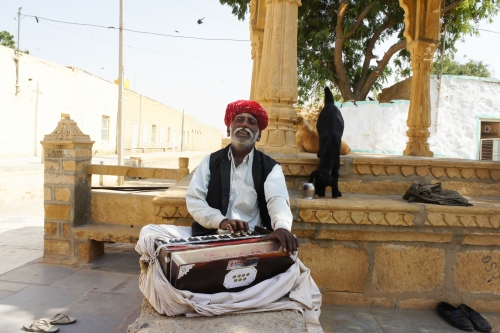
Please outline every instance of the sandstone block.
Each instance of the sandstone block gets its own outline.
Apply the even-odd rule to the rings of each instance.
[[[500,300],[489,301],[485,300],[477,300],[472,302],[471,301],[470,305],[473,309],[479,312],[500,312]]]
[[[466,235],[463,241],[463,244],[471,245],[490,246],[500,246],[500,235],[496,234],[497,235]]]
[[[75,182],[75,177],[72,175],[65,174],[59,173],[45,173],[44,178],[44,182],[45,184],[64,185],[73,185]]]
[[[69,232],[70,230],[70,224],[68,223],[64,223],[63,226],[63,237],[68,237],[70,236]]]
[[[52,222],[45,222],[44,225],[44,234],[47,235],[56,235],[57,233],[58,227],[58,223]]]
[[[95,240],[90,240],[90,241],[83,243],[79,244],[78,247],[78,255],[79,259],[89,262],[93,261],[93,260],[99,256],[104,253],[104,242],[94,241]]]
[[[365,284],[369,269],[368,258],[366,251],[349,248],[342,246],[335,246],[328,248],[323,248],[317,245],[309,243],[300,246],[299,257],[308,268],[310,268],[312,277],[320,289],[325,288],[329,291],[337,291],[362,292]]]
[[[68,188],[57,188],[56,186],[55,191],[55,200],[57,201],[68,202],[70,198],[70,189]]]
[[[322,302],[325,304],[353,305],[367,306],[386,307],[393,307],[393,302],[391,299],[382,297],[376,297],[372,298],[368,297],[362,293],[338,292],[326,292],[321,294],[323,295]]]
[[[444,249],[436,249],[425,246],[407,246],[386,244],[376,246],[375,257],[375,263],[373,275],[373,283],[376,290],[380,292],[398,292],[415,291],[419,292],[432,290],[443,286],[444,281],[445,253]]]
[[[307,332],[303,316],[297,311],[290,310],[241,314],[232,314],[208,317],[190,317],[180,316],[170,317],[158,314],[148,301],[144,299],[140,317],[128,327],[127,333],[158,333],[169,332],[186,333],[201,332],[234,333],[260,333],[264,332],[283,333],[302,333]]]
[[[58,240],[45,239],[44,242],[44,255],[50,254],[57,255],[64,255],[69,256],[70,254],[70,248],[69,243],[68,241]]]
[[[56,171],[58,171],[60,168],[60,164],[59,160],[45,160],[44,165],[45,170]]]
[[[49,201],[53,200],[52,197],[52,188],[50,187],[44,187],[44,199],[45,201]]]
[[[63,161],[63,171],[75,171],[75,161]]]
[[[71,206],[67,205],[45,204],[45,219],[48,220],[53,220],[68,221],[70,216],[70,207]]]
[[[400,308],[416,309],[427,310],[432,310],[436,309],[439,302],[440,301],[428,299],[422,299],[410,298],[412,299],[401,300],[400,304]]]
[[[413,232],[374,232],[368,231],[346,230],[320,230],[317,239],[321,239],[345,241],[354,241],[399,242],[418,242],[441,243],[446,243],[450,242],[454,235],[450,234],[435,233]]]
[[[454,276],[455,282],[459,289],[462,291],[474,293],[492,293],[496,295],[500,295],[500,251],[480,250],[482,251],[469,251],[457,254],[457,257],[454,268]]]

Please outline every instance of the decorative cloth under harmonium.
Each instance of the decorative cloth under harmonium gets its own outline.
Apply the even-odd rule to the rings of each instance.
[[[177,289],[209,294],[221,292],[237,292],[254,285],[262,281],[284,272],[297,261],[298,252],[288,254],[282,251],[279,243],[272,241],[259,241],[264,235],[254,232],[244,235],[226,234],[184,238],[156,238],[156,244],[159,262],[165,275],[173,287]]]

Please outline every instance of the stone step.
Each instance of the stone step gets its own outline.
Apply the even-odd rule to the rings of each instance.
[[[479,161],[452,159],[380,155],[350,154],[341,157],[339,188],[341,192],[373,194],[404,194],[412,183],[424,183],[428,184],[442,182],[444,190],[455,190],[465,196],[500,196],[500,163],[491,161]],[[300,153],[298,159],[284,158],[276,158],[283,168],[287,182],[287,186],[294,191],[301,188],[303,183],[307,181],[311,172],[317,169],[319,160],[314,154],[306,153]]]
[[[73,234],[75,238],[79,238],[88,239],[101,242],[112,242],[131,243],[135,243],[138,241],[141,227],[129,227],[109,224],[99,223],[88,223],[81,226],[77,227],[73,229]]]

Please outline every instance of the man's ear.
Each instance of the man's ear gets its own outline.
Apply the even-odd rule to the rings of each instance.
[[[230,128],[231,127],[227,126],[227,137],[230,137]]]
[[[257,137],[256,141],[260,141],[262,132],[263,131],[259,130],[259,133]]]

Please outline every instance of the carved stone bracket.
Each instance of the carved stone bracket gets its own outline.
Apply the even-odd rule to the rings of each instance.
[[[412,226],[415,216],[408,212],[394,212],[372,211],[344,210],[306,210],[308,209],[299,211],[300,222],[310,222],[334,224],[374,225],[389,226]]]
[[[447,213],[429,212],[427,218],[426,225],[448,227],[468,227],[491,228],[498,228],[500,224],[500,215],[482,214],[457,214]]]
[[[55,130],[50,134],[44,136],[44,141],[74,140],[75,141],[90,141],[90,136],[83,133],[78,127],[76,122],[68,118],[65,118],[60,120]]]
[[[490,179],[494,181],[500,180],[500,167],[495,169],[486,167],[471,167],[465,166],[461,167],[449,166],[444,165],[440,166],[435,163],[431,166],[427,165],[373,165],[366,163],[358,163],[354,160],[353,165],[354,170],[357,174],[364,175],[375,175],[373,176],[386,175],[390,176],[397,175],[401,175],[405,177],[415,176],[414,175],[423,177],[431,175],[437,178],[443,177],[452,178],[475,179],[485,180]]]

